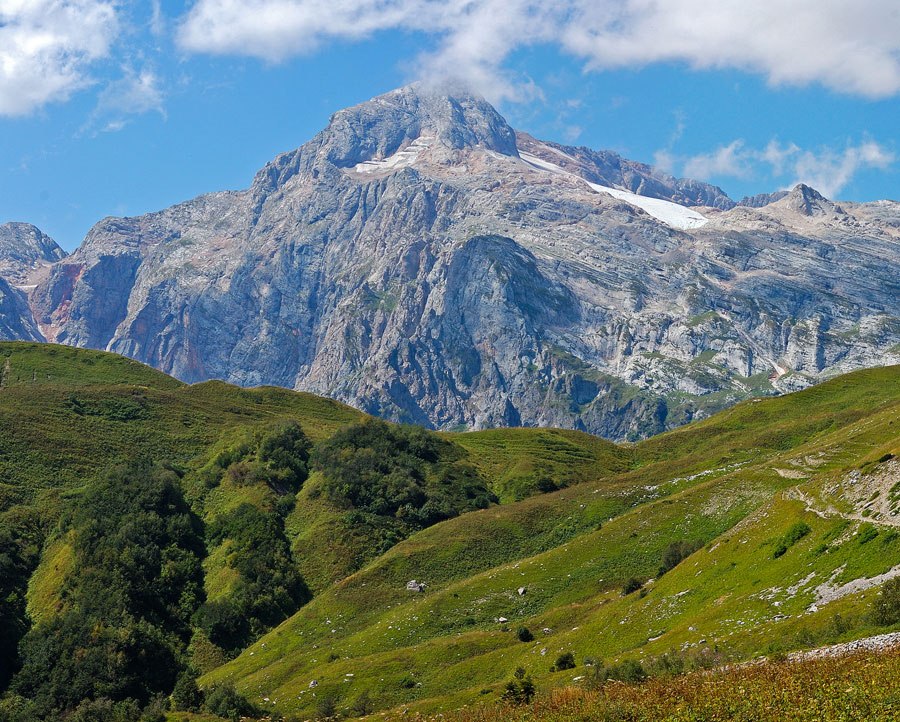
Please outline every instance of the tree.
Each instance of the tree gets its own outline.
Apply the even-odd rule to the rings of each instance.
[[[535,686],[523,667],[520,667],[515,670],[513,679],[506,684],[504,691],[501,696],[502,700],[508,703],[518,705],[522,705],[530,703],[534,697],[536,692]]]
[[[228,681],[210,688],[206,696],[205,708],[212,714],[237,722],[244,716],[251,716],[259,712],[244,696],[237,692],[233,682]]]
[[[189,671],[185,671],[177,680],[171,695],[171,701],[174,710],[179,711],[197,712],[201,709],[204,700],[203,695],[197,685],[195,675]]]

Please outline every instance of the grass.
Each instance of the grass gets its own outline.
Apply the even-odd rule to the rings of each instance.
[[[543,480],[549,480],[553,486],[561,487],[596,478],[603,475],[627,470],[632,465],[632,455],[629,449],[581,432],[552,429],[495,429],[484,431],[446,435],[466,450],[471,460],[485,476],[493,481],[493,490],[502,501],[518,501],[537,492],[537,485]]]
[[[596,693],[546,691],[571,684],[589,657],[612,663],[713,647],[735,661],[877,633],[865,610],[877,590],[869,587],[822,604],[815,590],[874,577],[900,564],[900,537],[878,519],[845,519],[852,507],[839,492],[849,474],[876,472],[886,455],[900,450],[900,366],[857,372],[787,396],[744,402],[714,416],[639,443],[619,445],[578,432],[543,429],[506,429],[441,435],[454,444],[447,453],[466,459],[486,478],[502,504],[436,524],[379,553],[379,531],[350,524],[346,513],[315,494],[317,475],[307,480],[284,524],[295,562],[316,596],[296,613],[229,662],[205,665],[201,686],[231,678],[254,703],[269,696],[278,712],[311,716],[322,694],[335,694],[345,706],[368,692],[379,710],[402,709],[428,714],[495,699],[517,666],[523,666],[545,693],[540,703],[595,711],[620,684]],[[186,494],[206,523],[244,502],[272,510],[278,498],[268,486],[239,486],[226,479],[211,490],[198,483],[199,471],[221,451],[274,419],[295,418],[312,439],[324,439],[364,415],[333,401],[276,388],[240,389],[217,381],[189,386],[116,355],[33,344],[0,343],[0,364],[6,355],[11,368],[0,394],[0,508],[29,504],[43,511],[49,531],[40,563],[28,587],[29,612],[34,620],[45,620],[57,611],[72,546],[52,529],[61,507],[114,462],[143,454],[183,469]],[[235,583],[227,542],[211,550],[203,565],[208,598],[227,596]],[[668,545],[699,541],[703,546],[659,579],[654,579]],[[653,682],[628,692],[637,707],[651,705]],[[551,673],[552,660],[573,652],[578,669]],[[622,584],[632,576],[645,583],[642,592],[622,596]],[[696,675],[671,684],[699,690],[704,678]],[[406,591],[410,578],[427,583],[423,593]],[[517,640],[520,625],[535,633],[528,643]],[[541,706],[514,714],[557,714]],[[676,708],[647,706],[663,714],[681,714]],[[481,714],[500,714],[490,704]]]
[[[746,404],[715,418],[631,447],[628,472],[610,472],[559,492],[461,517],[418,534],[325,592],[233,662],[207,676],[206,682],[232,676],[247,694],[271,696],[283,711],[312,712],[307,683],[316,678],[320,691],[348,697],[366,690],[384,706],[407,704],[426,712],[477,698],[480,688],[498,686],[521,663],[544,685],[562,681],[549,672],[549,660],[568,650],[579,658],[661,654],[684,645],[722,644],[741,659],[775,648],[802,647],[834,636],[829,627],[836,611],[847,615],[851,625],[839,634],[862,634],[871,630],[855,599],[842,599],[807,617],[811,587],[783,599],[785,587],[798,584],[813,570],[820,584],[843,568],[833,581],[877,575],[900,560],[896,539],[882,548],[831,539],[827,555],[812,552],[844,524],[843,519],[822,519],[779,493],[804,481],[782,477],[776,470],[796,460],[823,454],[826,460],[814,469],[823,480],[845,473],[896,437],[897,398],[870,387],[890,380],[889,372],[879,371],[857,376],[858,386],[843,379],[809,399],[801,395]],[[698,539],[708,545],[649,587],[646,597],[620,595],[621,582],[633,575],[646,579],[654,575],[666,546],[674,540]],[[776,560],[771,559],[778,542],[801,520],[812,529]],[[518,642],[511,630],[520,625],[553,631],[528,646]],[[404,591],[409,577],[428,581],[429,589],[421,596]],[[401,683],[413,670],[417,686],[408,689]],[[500,440],[520,432],[494,432]],[[500,453],[492,462],[505,469]],[[495,620],[508,618],[507,630]],[[296,649],[315,650],[298,656]]]
[[[341,426],[362,418],[362,414],[340,403],[318,397],[277,388],[240,389],[217,381],[187,386],[159,372],[113,354],[40,344],[1,342],[0,359],[10,359],[10,384],[0,390],[0,488],[7,488],[11,504],[33,497],[42,489],[78,489],[115,461],[144,455],[186,467],[227,432],[284,417],[297,418],[312,439],[327,436]]]
[[[900,717],[900,651],[881,654],[867,654],[794,663],[770,663],[711,673],[699,672],[672,678],[654,679],[641,685],[609,683],[596,692],[568,686],[540,695],[534,704],[521,708],[489,705],[424,719],[446,722],[580,722],[586,720],[602,722],[693,722],[700,720],[711,722],[749,721],[758,722],[818,722],[822,720],[856,720],[870,722],[887,722]],[[401,719],[401,714],[387,719]]]

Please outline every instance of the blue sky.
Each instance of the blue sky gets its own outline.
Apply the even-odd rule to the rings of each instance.
[[[0,219],[33,222],[71,251],[95,222],[106,215],[137,215],[214,190],[247,187],[257,169],[279,152],[301,145],[326,124],[330,113],[416,79],[461,78],[496,104],[513,125],[543,139],[614,150],[674,173],[717,183],[735,198],[807,182],[843,200],[900,199],[900,4],[893,0],[748,2],[684,0],[440,0],[168,0],[0,0]]]

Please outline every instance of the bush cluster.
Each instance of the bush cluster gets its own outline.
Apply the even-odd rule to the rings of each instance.
[[[501,700],[507,703],[515,705],[522,705],[530,703],[534,698],[536,691],[535,686],[531,678],[526,672],[524,668],[520,667],[515,670],[513,678],[507,683],[501,696]]]
[[[245,502],[229,513],[219,517],[210,525],[208,534],[211,546],[216,546],[226,541],[231,544],[228,564],[240,574],[238,581],[228,596],[203,604],[197,615],[198,624],[212,642],[225,650],[238,650],[268,629],[286,619],[311,597],[310,592],[293,562],[281,518],[275,513],[267,513]]]
[[[33,703],[32,719],[52,718],[73,710],[92,719],[116,719],[130,703],[147,708],[157,696],[168,694],[184,666],[182,653],[190,637],[192,618],[204,597],[201,561],[204,551],[201,526],[182,496],[177,476],[171,471],[142,461],[115,470],[85,492],[74,506],[69,523],[73,531],[75,564],[63,587],[64,609],[50,620],[31,629],[20,642],[21,669],[12,681],[12,690]]]
[[[664,552],[661,564],[656,576],[660,577],[677,566],[682,561],[703,547],[703,542],[698,540],[696,541],[678,541],[670,543]]]
[[[453,446],[420,427],[396,427],[379,420],[371,419],[341,430],[330,439],[316,446],[311,457],[311,466],[322,473],[323,481],[320,490],[329,501],[343,508],[378,517],[391,517],[410,530],[420,529],[469,511],[486,507],[496,500],[482,477],[472,466],[456,461],[442,460],[442,454],[449,456]]]

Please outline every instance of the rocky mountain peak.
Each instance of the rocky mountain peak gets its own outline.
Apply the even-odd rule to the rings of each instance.
[[[405,144],[420,139],[425,143],[438,144],[452,150],[478,146],[507,155],[517,156],[515,132],[501,115],[483,98],[456,87],[435,88],[415,83],[376,97],[359,105],[336,112],[325,132],[329,161],[340,167],[352,167],[362,162],[390,157]]]
[[[805,184],[798,184],[786,195],[774,204],[808,217],[844,215],[844,211],[836,204],[826,198],[815,189]]]
[[[299,173],[334,181],[334,173],[371,164],[394,168],[410,165],[421,151],[428,149],[430,156],[437,161],[453,160],[451,156],[464,149],[478,147],[517,158],[516,133],[495,108],[482,97],[455,86],[432,87],[421,83],[414,83],[375,97],[361,104],[338,111],[331,118],[327,127],[301,148],[282,154],[263,168],[255,177],[252,189],[257,210],[268,195]]]
[[[55,241],[35,226],[27,223],[10,222],[0,225],[0,277],[5,278],[10,284],[17,285],[27,284],[28,278],[36,269],[64,258],[66,254]]]

